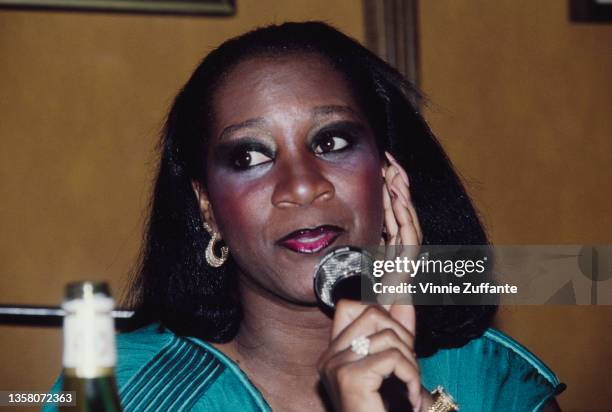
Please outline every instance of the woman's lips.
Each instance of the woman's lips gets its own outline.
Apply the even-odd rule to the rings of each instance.
[[[300,253],[312,254],[320,251],[333,243],[336,239],[343,231],[341,228],[330,225],[324,225],[309,229],[300,229],[291,233],[280,240],[277,243],[295,252]]]

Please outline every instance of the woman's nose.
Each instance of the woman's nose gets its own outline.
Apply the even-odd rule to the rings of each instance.
[[[335,190],[333,185],[316,166],[311,162],[303,162],[295,161],[289,162],[277,171],[279,178],[275,187],[272,198],[272,203],[278,207],[308,206],[314,203],[329,200],[334,196]]]

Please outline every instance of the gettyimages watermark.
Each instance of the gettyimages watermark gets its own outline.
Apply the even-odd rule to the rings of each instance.
[[[364,248],[369,255],[369,270],[361,279],[361,297],[364,302],[384,304],[457,305],[612,305],[612,245],[538,245],[520,246],[447,245],[443,246],[397,246]]]

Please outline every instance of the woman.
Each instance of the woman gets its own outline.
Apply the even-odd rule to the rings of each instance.
[[[205,58],[174,101],[161,144],[161,158],[140,267],[131,292],[136,312],[134,331],[118,337],[119,364],[116,373],[125,410],[172,410],[180,408],[202,410],[300,410],[379,411],[403,401],[417,411],[452,411],[451,394],[463,410],[534,410],[557,407],[553,397],[561,388],[553,373],[510,338],[488,329],[496,308],[485,306],[423,306],[397,305],[385,308],[341,300],[332,318],[319,308],[312,285],[313,269],[325,252],[338,245],[487,244],[487,238],[475,211],[448,159],[412,103],[416,91],[393,69],[350,38],[322,23],[291,23],[259,29],[224,43]],[[390,375],[399,386],[387,390]],[[445,389],[430,393],[439,384]]]

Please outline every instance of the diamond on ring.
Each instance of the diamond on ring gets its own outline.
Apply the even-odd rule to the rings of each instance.
[[[356,338],[351,342],[351,350],[358,355],[363,356],[367,356],[369,353],[370,339],[365,336],[360,336]]]

